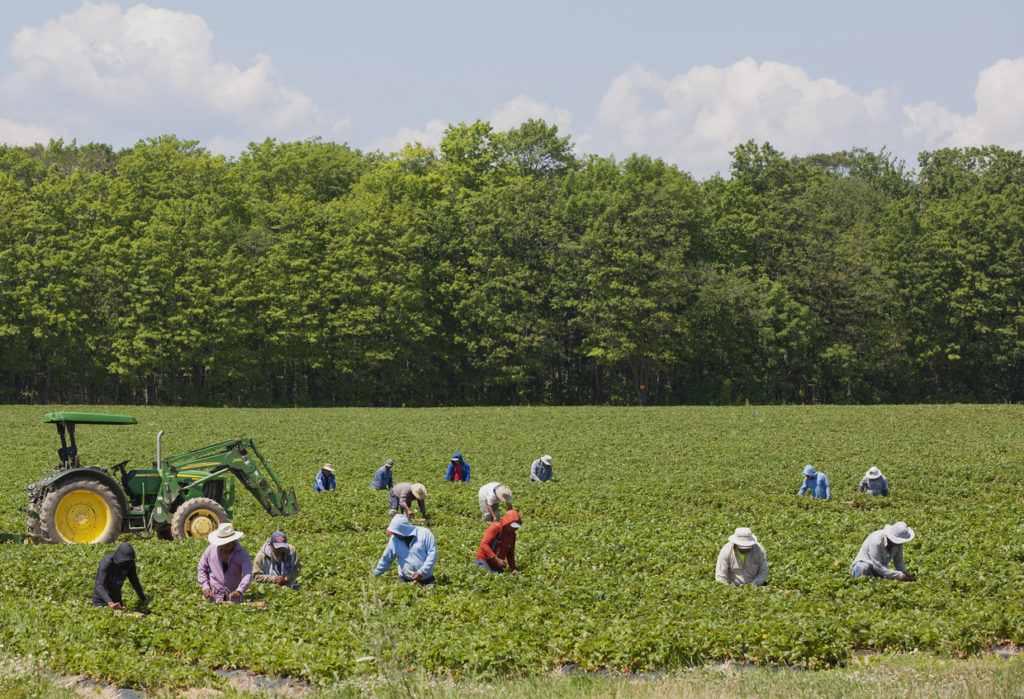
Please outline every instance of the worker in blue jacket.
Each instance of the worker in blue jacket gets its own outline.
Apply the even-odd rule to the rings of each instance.
[[[815,498],[830,500],[831,498],[830,484],[825,474],[818,472],[808,463],[803,470],[804,479],[803,483],[798,492],[798,495],[804,495],[807,491]]]
[[[376,471],[376,472],[370,488],[377,490],[385,490],[389,491],[394,487],[393,482],[392,468],[394,463],[392,459],[387,459],[382,467]]]
[[[336,484],[334,470],[330,463],[325,463],[315,479],[314,487],[316,492],[331,491],[336,490]]]
[[[468,482],[470,479],[470,467],[463,458],[460,452],[455,452],[448,466],[445,477],[445,481],[461,481]]]

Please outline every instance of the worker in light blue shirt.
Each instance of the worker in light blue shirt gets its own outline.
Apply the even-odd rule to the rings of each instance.
[[[314,484],[315,492],[332,491],[336,489],[336,483],[333,466],[329,463],[325,463],[321,470],[317,474]]]
[[[403,582],[416,582],[422,585],[430,585],[435,582],[433,571],[437,556],[437,550],[435,538],[428,528],[412,525],[404,513],[393,516],[386,532],[390,535],[388,543],[374,571],[374,576],[379,576],[386,572],[396,558],[399,580]]]
[[[808,463],[803,470],[804,479],[803,483],[798,492],[798,495],[804,495],[807,491],[815,498],[830,500],[831,494],[829,482],[825,474],[818,472]]]
[[[392,469],[394,463],[392,459],[387,459],[382,467],[376,471],[371,488],[377,490],[386,490],[390,491],[393,487]]]

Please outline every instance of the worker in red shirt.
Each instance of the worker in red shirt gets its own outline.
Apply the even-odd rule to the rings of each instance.
[[[501,573],[507,570],[513,573],[518,572],[515,561],[515,550],[517,535],[517,531],[522,525],[519,513],[515,510],[508,510],[499,522],[488,525],[475,558],[473,564],[489,572]]]

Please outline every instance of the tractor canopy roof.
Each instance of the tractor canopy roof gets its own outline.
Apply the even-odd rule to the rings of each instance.
[[[45,423],[81,423],[110,425],[133,424],[137,424],[138,420],[134,417],[125,415],[92,413],[82,412],[52,412],[45,415],[43,421]]]

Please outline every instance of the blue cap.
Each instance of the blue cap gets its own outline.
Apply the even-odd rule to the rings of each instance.
[[[287,538],[283,531],[275,531],[271,536],[271,542],[274,548],[287,548]]]

